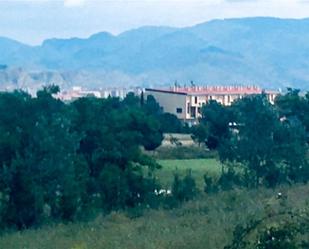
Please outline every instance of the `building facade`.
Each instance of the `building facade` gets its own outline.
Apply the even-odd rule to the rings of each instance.
[[[145,88],[145,97],[147,98],[148,95],[152,95],[158,102],[165,112],[171,113],[175,115],[180,119],[190,123],[194,123],[201,115],[201,107],[211,100],[214,100],[226,106],[230,105],[236,100],[248,95],[265,93],[269,101],[273,103],[278,93],[274,91],[265,91],[259,87],[253,86],[210,86],[200,87],[195,86],[191,87],[175,87],[168,89],[159,89]]]

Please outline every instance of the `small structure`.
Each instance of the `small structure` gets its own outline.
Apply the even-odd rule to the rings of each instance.
[[[161,89],[145,88],[145,97],[152,95],[158,102],[165,112],[169,112],[175,115],[180,119],[189,123],[190,124],[194,124],[201,115],[201,107],[212,99],[222,104],[227,106],[237,99],[242,98],[247,95],[266,93],[269,102],[274,103],[275,96],[279,93],[275,91],[266,91],[256,86],[197,86],[193,85],[190,87],[183,87],[175,86],[169,89]]]

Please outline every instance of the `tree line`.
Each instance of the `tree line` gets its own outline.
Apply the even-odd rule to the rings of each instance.
[[[156,195],[160,185],[153,172],[161,167],[152,157],[146,155],[143,150],[154,150],[161,144],[164,132],[190,132],[197,141],[212,150],[217,150],[223,166],[219,183],[221,190],[233,185],[256,187],[262,184],[271,187],[284,182],[306,182],[309,178],[309,171],[307,158],[309,122],[309,95],[301,96],[298,91],[292,90],[276,99],[275,105],[271,105],[264,95],[249,96],[235,102],[226,108],[213,100],[203,107],[199,125],[190,128],[179,121],[174,115],[165,113],[151,95],[146,99],[129,94],[123,101],[117,98],[100,99],[92,97],[81,98],[67,104],[53,97],[60,89],[56,86],[48,86],[37,92],[35,99],[23,91],[6,92],[0,93],[0,228],[14,228],[21,229],[42,224],[48,221],[71,221],[85,218],[90,215],[99,212],[107,213],[119,209],[155,207],[159,205],[161,196]],[[172,191],[172,197],[166,199],[170,206],[176,206],[175,202],[187,201],[197,194],[195,182],[190,173],[184,178],[175,175]],[[211,178],[205,176],[205,189],[207,193],[217,191],[218,187]]]
[[[38,97],[34,98],[22,91],[15,91],[11,93],[0,93],[0,227],[14,227],[20,229],[42,223],[49,219],[56,220],[72,220],[83,217],[90,210],[100,210],[104,212],[148,203],[153,196],[157,184],[151,172],[160,166],[151,158],[141,153],[141,147],[151,151],[161,144],[163,136],[160,121],[161,113],[153,113],[151,100],[144,103],[137,97],[130,94],[122,101],[117,98],[99,99],[90,97],[79,99],[71,103],[66,104],[52,97],[60,90],[57,86],[49,86],[37,92]]]

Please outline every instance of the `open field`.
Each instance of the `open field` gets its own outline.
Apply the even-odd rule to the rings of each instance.
[[[172,183],[174,174],[177,173],[181,176],[185,176],[189,169],[191,170],[193,177],[194,177],[199,188],[202,189],[204,184],[203,175],[207,173],[213,176],[219,175],[221,171],[221,165],[219,161],[215,159],[189,159],[185,160],[158,160],[158,162],[162,167],[162,169],[157,171],[156,175],[163,186],[164,187],[170,187]]]
[[[193,201],[185,204],[181,207],[171,210],[148,210],[140,217],[132,219],[128,218],[124,212],[115,212],[105,217],[99,217],[94,221],[86,223],[62,224],[50,226],[45,226],[37,230],[30,230],[5,234],[0,237],[0,248],[9,249],[113,249],[203,249],[222,249],[231,241],[234,228],[238,224],[246,224],[251,218],[258,219],[272,215],[271,221],[267,220],[265,225],[282,223],[282,217],[276,218],[275,214],[283,210],[304,209],[309,208],[309,185],[299,185],[291,187],[282,186],[274,190],[261,188],[252,190],[236,190],[224,192],[209,196],[204,195]],[[288,197],[284,201],[276,198],[279,191]]]

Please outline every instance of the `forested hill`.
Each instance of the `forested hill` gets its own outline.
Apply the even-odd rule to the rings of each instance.
[[[37,74],[34,78],[35,83],[58,83],[68,85],[82,82],[91,87],[106,85],[126,85],[130,84],[141,85],[172,84],[176,79],[181,85],[192,80],[199,84],[257,84],[263,87],[272,88],[283,88],[288,86],[309,89],[309,63],[308,59],[309,51],[309,19],[288,19],[266,18],[253,18],[216,20],[185,28],[155,27],[145,27],[128,31],[116,36],[105,32],[92,35],[88,38],[54,39],[45,40],[40,46],[31,46],[14,41],[7,38],[0,38],[0,64],[7,65],[11,68],[21,67],[28,72],[49,71],[49,76]],[[3,73],[8,70],[3,68],[0,74],[0,88],[3,82],[17,84],[22,76],[18,74],[13,76]]]

